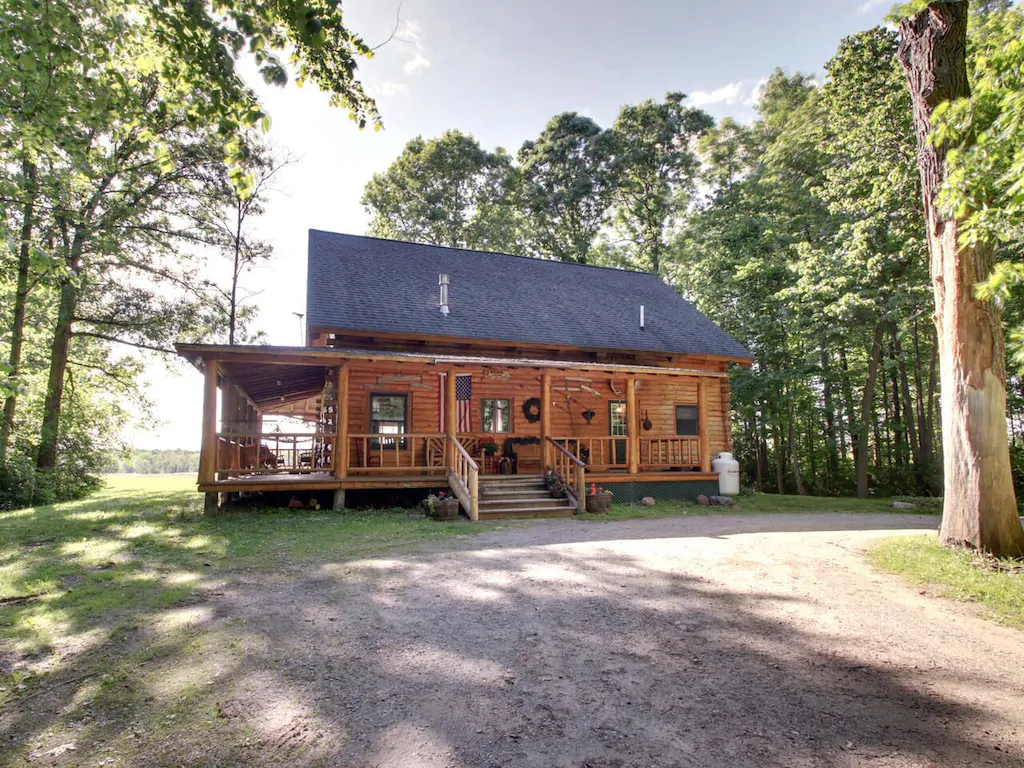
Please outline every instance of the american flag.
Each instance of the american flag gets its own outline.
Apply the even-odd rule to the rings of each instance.
[[[471,406],[472,388],[471,382],[472,378],[471,374],[456,374],[455,384],[457,409],[457,432],[464,433],[472,431],[471,420],[472,410]],[[447,386],[447,373],[443,372],[439,374],[439,412],[440,416],[439,431],[446,432],[446,414],[445,405]]]

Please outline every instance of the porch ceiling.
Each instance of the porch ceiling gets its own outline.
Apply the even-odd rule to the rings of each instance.
[[[221,369],[232,383],[240,387],[257,407],[264,411],[279,407],[283,404],[304,400],[322,392],[327,376],[327,368],[317,365],[272,365],[225,360],[220,363]]]

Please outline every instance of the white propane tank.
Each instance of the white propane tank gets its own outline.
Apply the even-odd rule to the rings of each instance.
[[[738,495],[740,491],[740,483],[739,464],[729,452],[721,452],[712,462],[712,470],[719,474],[719,491],[721,495],[730,496]]]

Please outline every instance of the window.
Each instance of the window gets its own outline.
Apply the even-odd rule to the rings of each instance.
[[[609,413],[610,435],[615,436],[626,436],[628,432],[628,428],[626,414],[626,402],[621,400],[609,400]]]
[[[486,433],[502,433],[511,431],[511,401],[507,399],[482,399],[482,430]]]
[[[698,410],[697,406],[676,405],[676,427],[677,435],[686,436],[697,436],[699,433],[698,418]]]
[[[404,434],[407,430],[407,395],[401,394],[370,394],[370,432],[374,434]],[[394,439],[381,438],[373,441],[372,447],[393,447],[395,443]],[[404,439],[399,447],[402,449],[406,448]]]

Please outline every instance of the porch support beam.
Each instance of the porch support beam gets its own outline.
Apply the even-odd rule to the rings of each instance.
[[[639,470],[639,429],[636,396],[636,379],[633,375],[626,378],[626,410],[627,432],[627,450],[628,470],[630,474],[637,474]]]
[[[200,484],[208,484],[216,481],[217,447],[217,405],[218,371],[219,366],[217,360],[207,360],[204,375],[204,396],[199,479]]]
[[[542,471],[546,471],[548,467],[552,465],[551,447],[546,438],[551,436],[550,420],[551,410],[551,372],[545,371],[542,376],[540,435],[542,450]]]
[[[335,449],[332,453],[334,461],[334,474],[336,478],[343,479],[347,476],[349,464],[349,390],[350,372],[347,363],[343,363],[338,370],[336,385],[336,401],[335,405],[336,419],[336,440]],[[342,505],[344,497],[342,493]]]
[[[445,428],[447,434],[457,439],[457,423],[456,378],[455,369],[450,369],[446,377],[445,410],[446,423]],[[447,460],[446,464],[449,469],[455,468],[456,462],[456,449],[450,440],[445,440]]]
[[[698,382],[698,419],[699,447],[702,471],[711,472],[710,442],[708,428],[709,422],[707,404],[707,381],[701,378]]]

